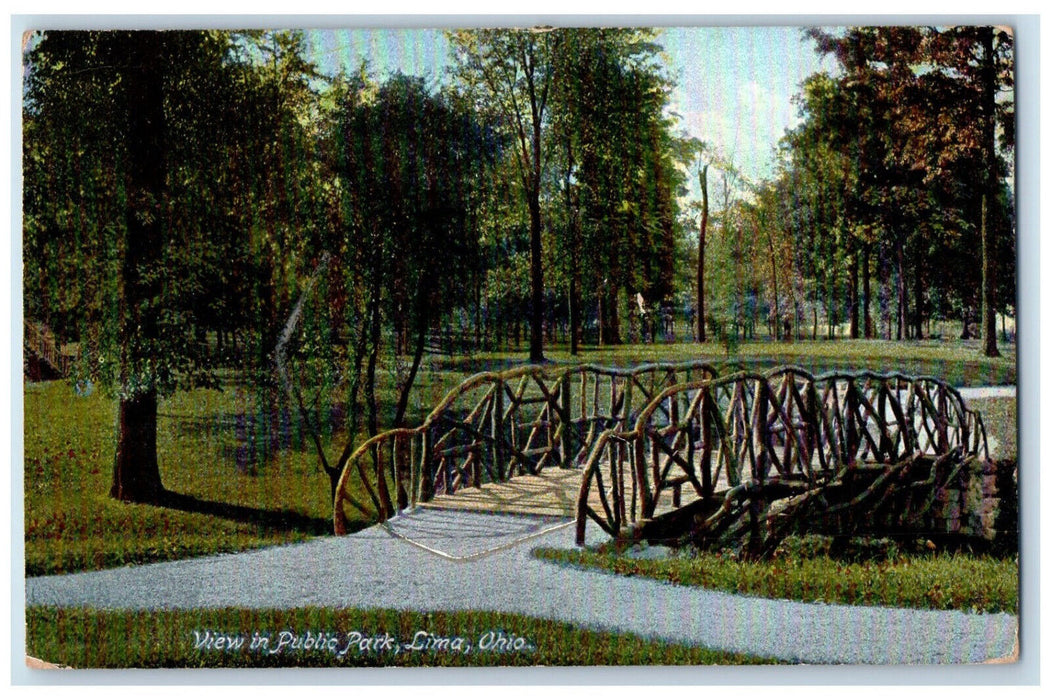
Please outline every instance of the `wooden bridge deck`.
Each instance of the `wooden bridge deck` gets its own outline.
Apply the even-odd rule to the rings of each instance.
[[[577,503],[584,473],[582,469],[547,468],[538,475],[528,475],[516,476],[508,482],[483,484],[480,488],[462,488],[451,494],[437,495],[429,501],[420,503],[419,507],[428,508],[573,518],[577,517]],[[659,499],[656,515],[676,509],[669,491],[664,491]],[[683,485],[679,507],[698,499],[692,487]],[[597,488],[589,491],[589,505],[597,512],[603,511]],[[603,473],[605,483],[609,483],[609,467],[606,463]]]
[[[518,476],[506,482],[484,484],[479,488],[472,487],[461,488],[452,494],[437,495],[432,500],[419,504],[423,508],[447,509],[544,516],[576,517],[576,506],[584,471],[554,468],[545,470],[539,475],[528,475]]]

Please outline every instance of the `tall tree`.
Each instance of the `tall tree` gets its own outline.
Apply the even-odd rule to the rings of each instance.
[[[124,501],[157,502],[164,494],[156,452],[157,402],[177,387],[211,382],[215,358],[200,341],[199,330],[207,323],[204,300],[226,259],[218,248],[241,249],[246,220],[236,201],[253,196],[248,181],[232,178],[231,172],[244,172],[244,161],[252,152],[246,141],[260,135],[245,125],[265,110],[279,106],[253,91],[255,63],[243,60],[235,49],[237,36],[220,32],[48,32],[35,38],[28,53],[25,107],[26,218],[25,243],[27,266],[50,281],[39,296],[27,286],[27,305],[51,309],[76,295],[82,303],[64,309],[69,337],[81,342],[80,375],[112,387],[119,400],[118,434],[111,494]],[[77,275],[55,276],[57,259],[74,260]]]
[[[562,42],[562,31],[551,29],[484,29],[453,31],[449,36],[455,51],[456,69],[464,90],[477,97],[480,108],[493,108],[502,118],[505,126],[513,136],[519,179],[529,216],[530,294],[530,362],[544,362],[543,341],[544,319],[543,223],[541,205],[541,187],[547,159],[543,137],[549,99],[555,78],[556,57]]]
[[[705,254],[707,239],[707,230],[709,214],[708,179],[708,163],[699,168],[698,173],[702,197],[701,208],[701,217],[698,238],[698,259],[696,273],[697,296],[696,301],[696,336],[697,342],[706,342],[705,284],[704,286]]]
[[[973,308],[981,305],[985,352],[995,354],[995,311],[1007,305],[995,303],[996,267],[1005,263],[1003,239],[1009,239],[1009,213],[1001,209],[1004,163],[1012,145],[1012,49],[1010,32],[997,27],[855,27],[837,31],[811,30],[820,51],[836,56],[843,74],[835,79],[819,76],[809,81],[824,80],[834,100],[816,101],[814,92],[808,93],[809,114],[804,127],[847,156],[847,192],[845,214],[854,233],[850,259],[852,280],[860,247],[861,274],[869,275],[869,251],[877,251],[883,271],[893,268],[896,302],[896,323],[899,337],[922,337],[924,318],[934,311],[931,302],[953,297],[964,322],[962,337],[968,337]],[[852,306],[856,307],[857,283],[851,283]],[[1002,150],[996,147],[997,134],[1002,135]],[[983,219],[982,200],[988,205]],[[868,290],[867,275],[861,285]]]
[[[584,297],[597,299],[600,342],[616,343],[621,341],[619,309],[625,296],[635,308],[638,294],[651,304],[669,298],[673,287],[675,248],[681,233],[678,217],[678,199],[686,190],[681,168],[694,159],[700,143],[673,134],[674,122],[665,114],[671,85],[658,58],[659,51],[654,30],[627,28],[565,30],[557,71],[559,78],[552,96],[551,142],[562,146],[553,152],[573,196],[570,235],[576,243],[561,246],[557,254],[573,259],[575,247],[585,251],[570,275],[570,283],[579,278]]]
[[[422,79],[397,74],[378,84],[364,75],[339,82],[333,95],[332,166],[340,195],[340,220],[322,242],[327,253],[314,274],[302,284],[302,302],[296,304],[278,349],[279,370],[313,436],[316,453],[334,491],[344,467],[356,446],[362,418],[371,437],[384,427],[401,427],[406,421],[411,393],[420,367],[429,330],[444,313],[472,304],[480,261],[477,217],[485,176],[496,158],[499,144],[491,128],[446,94],[430,92]],[[318,379],[333,369],[347,381],[348,431],[340,456],[328,458],[307,392],[333,389]],[[411,358],[408,368],[397,371],[395,403],[391,417],[381,416],[376,388],[383,352],[391,352],[396,362],[407,353]]]

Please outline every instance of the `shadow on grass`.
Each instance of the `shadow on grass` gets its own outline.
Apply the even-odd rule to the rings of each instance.
[[[185,512],[207,515],[256,526],[268,532],[296,532],[312,535],[333,535],[332,520],[313,517],[289,510],[269,510],[200,499],[193,496],[167,491],[162,496],[157,505]]]

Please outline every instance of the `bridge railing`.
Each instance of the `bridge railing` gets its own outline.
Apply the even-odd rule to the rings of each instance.
[[[910,456],[945,454],[954,449],[989,456],[981,415],[968,409],[956,389],[935,378],[873,373],[832,373],[815,377],[802,369],[787,367],[763,375],[745,372],[710,380],[690,382],[666,389],[647,406],[630,429],[610,429],[597,438],[585,465],[577,509],[577,542],[583,543],[588,519],[615,537],[695,500],[714,510],[731,489],[774,483],[817,485],[862,462],[891,464]]]
[[[532,366],[474,375],[446,395],[419,427],[395,429],[375,436],[356,448],[344,466],[335,494],[334,524],[336,533],[345,533],[349,516],[355,511],[381,522],[401,511],[439,495],[490,482],[502,482],[524,474],[540,474],[546,467],[581,468],[598,437],[608,430],[623,430],[668,386],[717,376],[716,368],[704,362],[646,364],[629,370],[589,365],[569,367]],[[671,413],[659,405],[650,411],[652,421],[673,419]]]

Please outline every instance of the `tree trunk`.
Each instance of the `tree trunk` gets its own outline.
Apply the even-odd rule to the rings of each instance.
[[[121,352],[120,382],[126,392],[145,359],[134,347],[144,347],[147,354],[156,351],[159,335],[156,309],[150,308],[162,291],[156,277],[148,274],[157,262],[163,248],[162,212],[165,196],[165,165],[164,62],[162,40],[156,33],[144,32],[134,39],[129,49],[130,58],[139,69],[128,72],[128,93],[130,121],[127,132],[128,162],[128,205],[126,213],[126,248],[122,268],[121,320],[118,330]],[[155,502],[164,491],[160,478],[156,450],[157,392],[153,377],[146,377],[146,386],[120,399],[118,434],[111,496],[126,501]]]
[[[376,279],[372,285],[372,296],[370,300],[369,327],[368,335],[370,345],[364,387],[367,409],[367,426],[368,434],[371,438],[379,433],[379,409],[376,391],[376,371],[381,339],[380,304],[378,275],[373,275]]]
[[[487,329],[484,327],[485,321],[483,317],[481,295],[481,285],[476,276],[474,288],[474,314],[475,318],[474,325],[474,347],[479,351],[484,347],[482,343],[488,340]],[[424,332],[427,332],[425,327]]]
[[[775,341],[781,341],[780,295],[776,269],[776,264],[777,258],[775,254],[772,237],[772,232],[768,230],[767,234],[770,257],[770,263],[773,293],[774,297],[774,306],[773,333]]]
[[[871,291],[870,258],[871,244],[866,243],[863,249],[862,270],[863,304],[864,336],[867,340],[873,337],[873,326],[870,309]]]
[[[608,345],[617,345],[621,343],[618,304],[619,286],[615,284],[609,284],[601,294],[601,342]]]
[[[570,282],[569,305],[570,327],[570,354],[576,357],[579,353],[579,348],[581,332],[580,297],[580,291],[579,272],[575,259],[574,262],[574,270]]]
[[[905,279],[905,266],[903,246],[900,240],[896,246],[897,280],[897,300],[898,302],[896,320],[896,337],[899,341],[905,339],[907,332],[907,301]]]
[[[157,415],[157,392],[151,389],[143,393],[120,400],[118,415],[118,440],[110,496],[123,501],[146,503],[156,503],[165,491],[160,478],[156,447]]]
[[[544,292],[542,248],[542,226],[540,204],[541,170],[541,124],[534,114],[531,186],[528,195],[528,203],[530,222],[531,311],[530,346],[529,354],[531,363],[540,363],[545,361],[543,350]]]
[[[994,27],[984,27],[980,30],[983,55],[981,70],[982,112],[984,117],[983,132],[983,146],[985,162],[985,185],[983,189],[981,214],[982,324],[983,354],[988,357],[999,357],[995,332],[995,283],[996,271],[995,250],[989,225],[989,208],[993,203],[993,199],[998,180],[995,146],[996,68],[994,64]]]
[[[918,340],[923,339],[923,323],[924,307],[923,303],[924,291],[922,273],[922,256],[916,255],[913,262],[914,266],[914,338]]]
[[[1000,357],[995,334],[995,307],[994,296],[995,266],[994,255],[988,229],[988,212],[987,195],[983,194],[982,201],[981,228],[982,284],[982,323],[981,332],[983,343],[983,354],[988,357]]]
[[[420,367],[425,346],[426,332],[429,325],[429,317],[425,310],[426,301],[422,301],[417,307],[416,336],[414,340],[413,357],[409,373],[400,391],[394,415],[393,428],[404,427],[410,394]],[[426,299],[429,286],[425,281],[423,285],[424,291],[420,294],[421,299]]]
[[[697,342],[706,342],[706,328],[704,274],[706,239],[706,234],[709,215],[709,203],[707,183],[708,165],[704,165],[700,173],[700,183],[702,195],[702,206],[701,221],[698,244],[696,323],[696,334]]]
[[[860,320],[859,316],[860,312],[859,295],[859,275],[857,251],[855,250],[850,253],[849,274],[849,300],[850,308],[849,337],[852,339],[858,339],[860,330]]]

